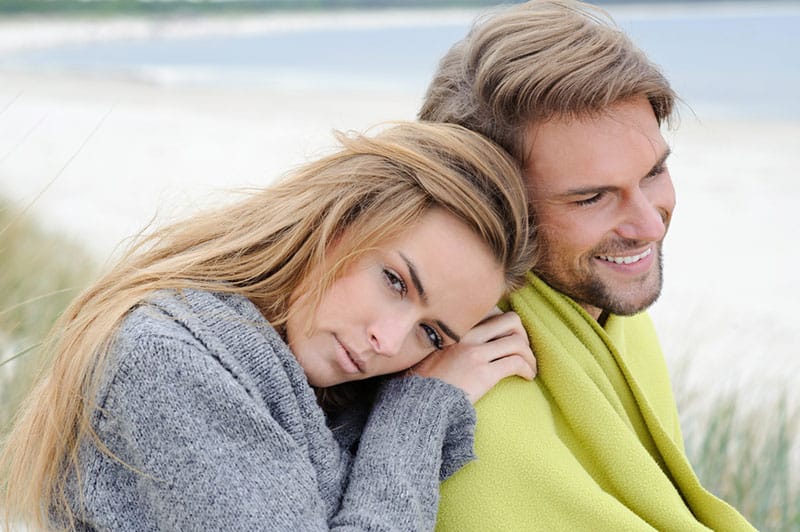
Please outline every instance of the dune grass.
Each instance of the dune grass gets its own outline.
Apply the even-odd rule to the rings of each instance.
[[[679,382],[677,397],[681,414],[687,453],[703,486],[739,510],[761,532],[800,532],[800,412],[791,406],[784,392],[763,395],[771,398],[752,403],[752,395],[745,396],[735,392],[724,393],[716,397],[702,397],[698,394],[681,390]]]
[[[44,230],[8,202],[0,199],[0,436],[6,431],[20,401],[28,390],[35,375],[45,361],[39,346],[52,324],[68,303],[88,282],[94,269],[91,258],[77,244]]]
[[[704,486],[737,508],[761,531],[800,531],[800,413],[781,398],[749,405],[739,396],[733,393],[714,398],[705,397],[687,387],[679,372],[675,380],[676,395],[681,413],[687,452]],[[0,436],[7,430],[14,412],[44,360],[39,345],[53,322],[69,301],[92,277],[94,268],[91,259],[78,245],[43,230],[28,218],[11,209],[10,204],[0,201]]]

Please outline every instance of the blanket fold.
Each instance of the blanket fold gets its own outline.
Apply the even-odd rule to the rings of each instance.
[[[610,316],[604,328],[572,300],[552,289],[531,273],[526,286],[509,297],[509,304],[521,317],[538,360],[539,376],[531,383],[519,378],[507,378],[477,403],[476,453],[478,458],[442,485],[438,530],[478,531],[495,530],[652,530],[667,531],[718,530],[726,531],[754,530],[738,512],[702,487],[685,455],[675,403],[665,362],[649,317],[645,312],[630,317]]]

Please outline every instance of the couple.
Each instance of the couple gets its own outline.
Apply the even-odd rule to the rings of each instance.
[[[701,487],[685,456],[666,368],[646,310],[661,289],[661,246],[675,202],[660,125],[671,117],[675,96],[660,72],[593,7],[570,1],[534,1],[507,9],[475,26],[443,59],[420,112],[421,123],[395,126],[374,137],[341,137],[342,149],[241,203],[179,223],[152,236],[70,306],[54,339],[55,364],[33,393],[6,446],[2,464],[8,477],[7,509],[37,525],[89,529],[426,530],[753,530],[737,512]]]

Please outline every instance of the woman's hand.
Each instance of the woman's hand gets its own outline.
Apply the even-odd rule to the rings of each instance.
[[[536,360],[530,347],[527,335],[517,314],[513,311],[492,315],[476,326],[461,338],[460,342],[434,352],[411,369],[412,373],[427,377],[436,377],[463,390],[473,404],[503,378],[513,375],[517,375],[531,381],[536,375]]]

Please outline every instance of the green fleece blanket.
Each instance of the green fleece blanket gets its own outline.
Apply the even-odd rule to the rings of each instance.
[[[677,412],[665,363],[650,319],[645,312],[631,317],[610,316],[603,328],[581,308],[531,274],[527,286],[510,296],[510,305],[522,318],[538,360],[539,375],[532,383],[519,378],[507,378],[477,403],[476,460],[442,484],[438,531],[634,531],[755,530],[733,508],[703,489],[685,456]]]

